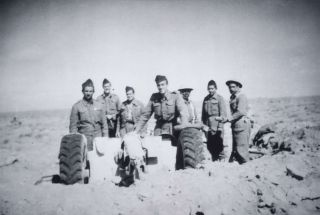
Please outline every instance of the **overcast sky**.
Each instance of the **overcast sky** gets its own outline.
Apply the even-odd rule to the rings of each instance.
[[[206,94],[206,84],[211,79],[217,80],[219,92],[228,100],[229,95],[224,82],[230,78],[237,78],[243,82],[244,90],[249,97],[275,97],[312,95],[319,94],[320,70],[320,1],[273,0],[201,1],[146,1],[61,1],[51,0],[25,1],[1,1],[0,22],[0,111],[17,111],[26,110],[68,108],[82,97],[81,85],[88,77],[94,81],[96,88],[95,97],[102,93],[101,83],[104,77],[113,82],[114,91],[123,101],[125,97],[124,89],[127,84],[136,88],[136,97],[146,103],[152,92],[156,91],[154,80],[156,74],[162,74],[168,77],[171,90],[176,90],[181,84],[195,88],[192,94],[193,100],[201,101]]]

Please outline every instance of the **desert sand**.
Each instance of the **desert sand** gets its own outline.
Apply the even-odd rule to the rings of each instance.
[[[298,98],[256,99],[250,100],[252,117],[255,121],[255,127],[253,133],[262,125],[272,123],[276,125],[278,133],[286,142],[291,144],[292,151],[281,151],[273,155],[266,155],[242,165],[235,163],[228,163],[226,159],[220,162],[212,163],[208,157],[200,169],[192,169],[169,172],[159,172],[147,176],[144,181],[139,180],[133,185],[128,188],[118,187],[111,181],[98,184],[77,184],[69,186],[51,183],[52,175],[59,174],[58,156],[61,137],[68,132],[68,126],[69,110],[53,111],[41,111],[14,113],[0,113],[0,210],[1,214],[67,214],[181,214],[185,215],[192,214],[298,214],[320,214],[320,159],[319,155],[320,141],[320,97],[302,97]],[[230,129],[226,128],[226,154],[230,153]],[[35,183],[45,176],[49,176],[40,183]]]

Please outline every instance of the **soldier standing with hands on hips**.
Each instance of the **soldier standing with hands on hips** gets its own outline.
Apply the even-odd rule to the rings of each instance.
[[[248,104],[248,100],[245,94],[241,93],[242,84],[238,81],[234,80],[230,80],[225,83],[229,88],[230,94],[231,92],[230,103],[231,117],[226,120],[218,118],[218,120],[226,122],[231,122],[232,136],[233,143],[232,144],[232,152],[230,157],[229,162],[233,162],[235,160],[239,162],[239,164],[243,164],[249,160],[249,145],[251,125],[251,121],[247,115],[249,108]]]

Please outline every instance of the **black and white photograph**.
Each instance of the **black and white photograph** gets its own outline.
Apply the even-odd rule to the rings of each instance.
[[[226,215],[320,215],[320,0],[0,0],[0,215]]]

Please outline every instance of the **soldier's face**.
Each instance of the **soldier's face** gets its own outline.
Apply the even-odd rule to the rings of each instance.
[[[208,87],[208,91],[210,95],[214,95],[216,93],[216,89],[214,85],[209,85]]]
[[[239,90],[239,86],[233,83],[231,83],[230,85],[229,83],[229,87],[228,85],[230,93],[233,94],[237,93]]]
[[[130,90],[126,92],[127,99],[128,101],[132,101],[134,98],[134,92],[131,90]]]
[[[157,86],[159,93],[164,94],[167,90],[167,85],[168,87],[167,81],[163,80],[165,81],[162,81],[158,83],[157,82]]]
[[[83,93],[85,99],[87,100],[91,100],[93,96],[94,92],[94,88],[89,86],[88,86],[84,88]]]
[[[190,95],[190,91],[181,91],[181,92],[183,99],[188,100]]]
[[[109,94],[111,91],[111,83],[107,83],[103,85],[103,89],[105,94]]]

